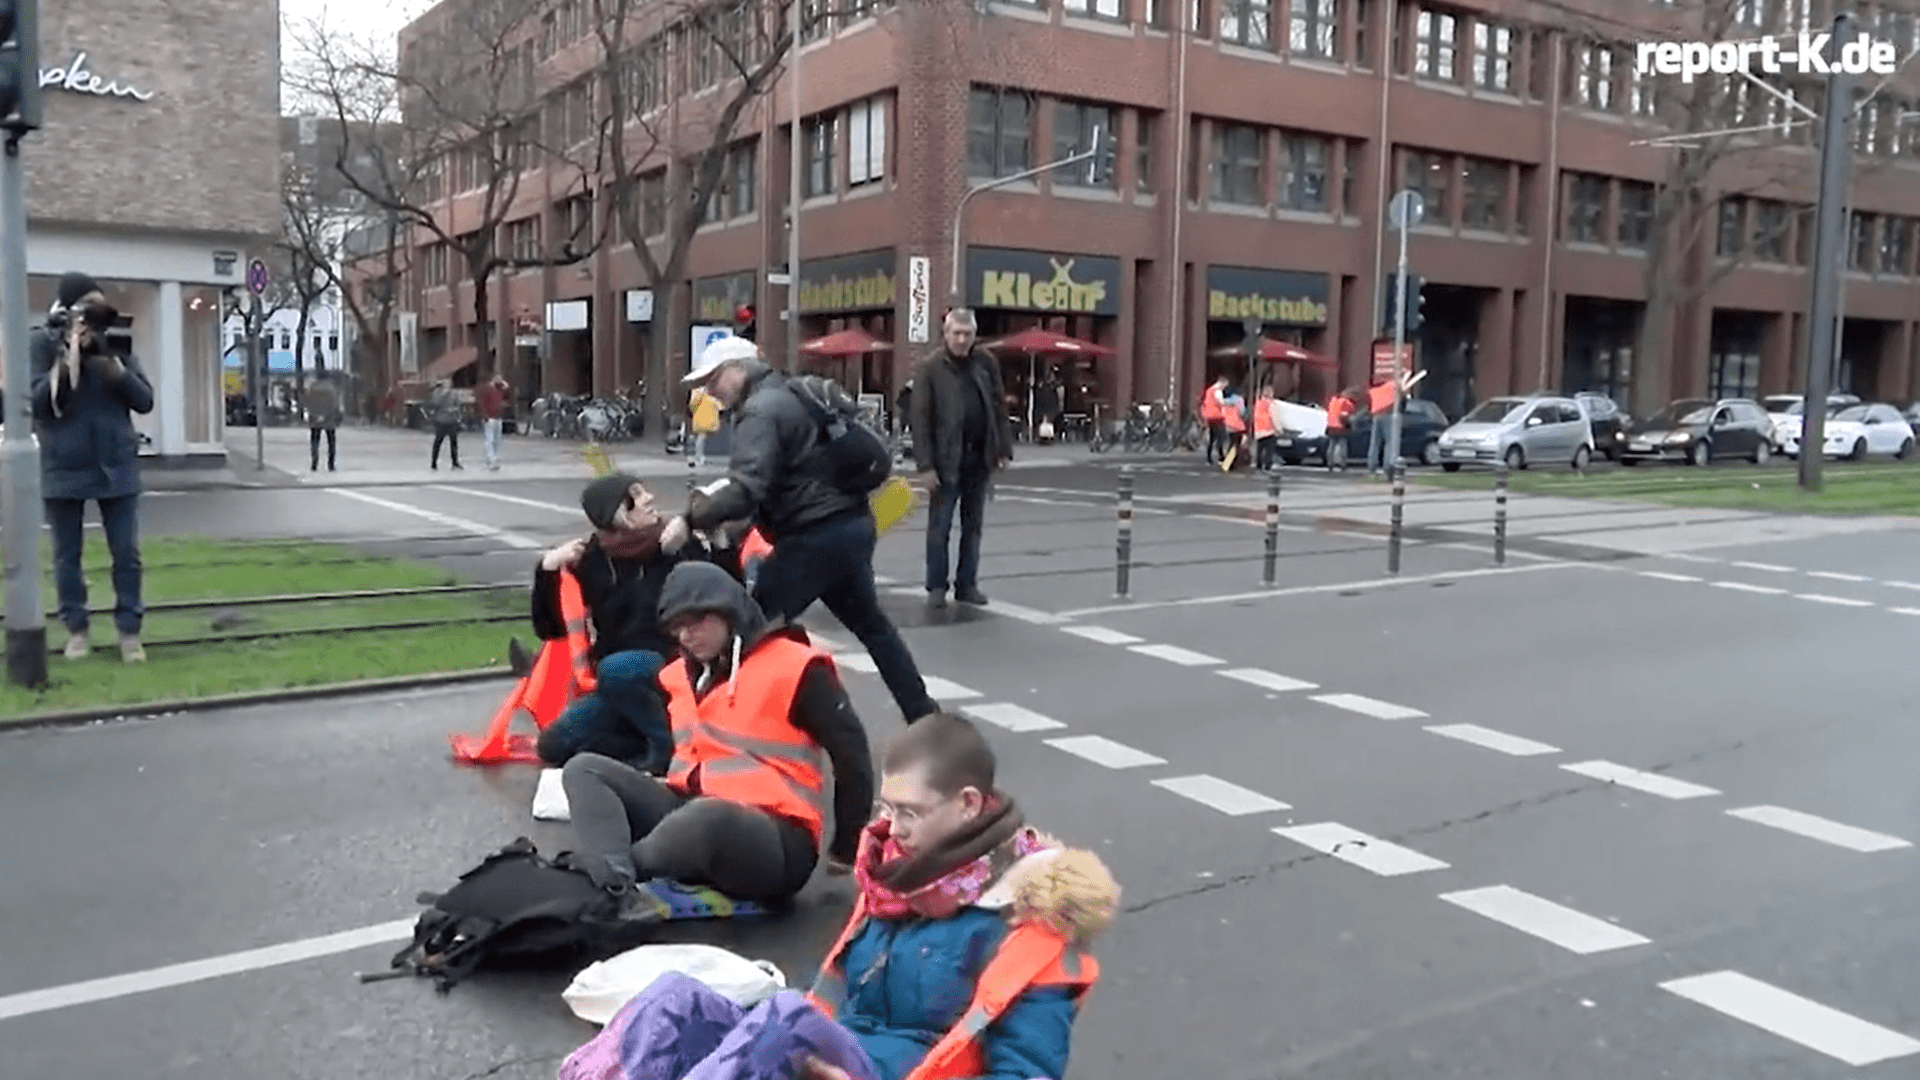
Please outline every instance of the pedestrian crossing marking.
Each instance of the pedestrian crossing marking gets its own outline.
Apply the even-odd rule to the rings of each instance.
[[[1448,868],[1449,864],[1396,844],[1382,840],[1335,822],[1324,822],[1301,826],[1277,827],[1272,830],[1275,834],[1383,877],[1393,877]]]

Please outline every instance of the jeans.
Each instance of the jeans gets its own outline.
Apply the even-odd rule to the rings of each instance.
[[[925,586],[929,593],[944,593],[949,587],[949,552],[950,536],[957,504],[961,528],[957,570],[952,581],[956,594],[966,595],[978,592],[978,575],[985,506],[989,475],[984,467],[975,462],[962,468],[957,485],[939,484],[930,498],[925,552],[926,570]]]
[[[483,420],[483,443],[485,462],[489,469],[497,467],[503,428],[503,421],[498,417]]]
[[[1216,421],[1207,423],[1208,438],[1206,460],[1209,465],[1218,460],[1224,460],[1228,445],[1225,423]]]
[[[97,500],[112,563],[111,578],[115,594],[114,625],[123,636],[138,636],[143,625],[144,607],[141,597],[142,567],[138,546],[137,495]],[[85,500],[45,499],[44,506],[52,537],[53,559],[60,620],[71,634],[86,633],[89,627],[88,591],[82,568]]]
[[[1375,416],[1370,426],[1368,464],[1369,471],[1377,473],[1383,470],[1385,465],[1386,439],[1380,417]]]
[[[1263,472],[1275,466],[1277,456],[1277,435],[1268,435],[1259,438],[1256,442],[1256,467]]]
[[[317,428],[310,428],[310,447],[311,469],[316,472],[319,467],[321,442],[324,434],[327,451],[327,464],[330,471],[336,470],[337,433],[334,428]]]
[[[596,690],[569,705],[538,737],[537,751],[544,762],[557,767],[579,754],[590,752],[629,763],[650,772],[664,773],[672,755],[673,745],[663,694],[655,680],[665,661],[659,654],[644,650],[629,650],[611,654],[600,661],[596,669]]]
[[[706,449],[709,433],[695,433],[692,438],[692,451],[688,458],[690,464],[703,467],[707,464]]]
[[[769,619],[795,620],[818,599],[864,646],[908,723],[937,710],[913,659],[898,631],[880,608],[873,572],[873,559],[877,537],[872,513],[864,511],[824,522],[791,535],[781,535],[759,572],[755,598]]]
[[[459,458],[459,427],[454,425],[437,425],[432,446],[431,459],[431,466],[437,470],[443,442],[450,442],[451,464],[454,469],[461,468]]]

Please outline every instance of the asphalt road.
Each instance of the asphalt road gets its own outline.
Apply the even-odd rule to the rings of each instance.
[[[1385,578],[1384,486],[1288,475],[1275,590],[1260,588],[1262,486],[1175,464],[1141,468],[1132,599],[1113,598],[1112,462],[1009,474],[990,509],[985,586],[997,608],[929,615],[915,597],[920,536],[911,520],[882,543],[890,606],[936,690],[987,726],[1031,820],[1105,856],[1126,889],[1124,914],[1100,950],[1105,977],[1077,1027],[1072,1077],[1338,1080],[1909,1077],[1920,1067],[1920,810],[1909,775],[1920,746],[1903,671],[1920,630],[1920,563],[1911,528],[1515,501],[1513,557],[1494,567],[1486,519],[1452,492],[1413,498],[1401,576]],[[0,1076],[544,1078],[591,1033],[557,998],[566,974],[480,977],[443,998],[416,981],[358,986],[352,973],[384,966],[413,901],[519,834],[563,845],[565,830],[529,819],[534,770],[467,771],[446,761],[445,734],[482,727],[501,690],[488,687],[0,736],[0,957]],[[575,531],[571,482],[475,483],[185,494],[152,500],[147,531],[292,531],[432,556],[483,581],[524,577],[536,548]],[[819,879],[791,919],[684,929],[807,978],[847,902],[846,883]],[[857,650],[845,649],[847,676],[876,742],[900,728],[898,716]],[[188,983],[168,966],[216,958],[219,974]],[[817,629],[843,648],[851,639],[823,617]],[[312,939],[373,927],[344,943]]]

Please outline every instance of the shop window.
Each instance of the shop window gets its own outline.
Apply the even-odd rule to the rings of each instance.
[[[1791,221],[1788,209],[1784,204],[1769,199],[1755,203],[1756,210],[1753,243],[1753,258],[1759,262],[1779,264],[1786,261],[1787,244]]]
[[[1339,16],[1340,0],[1290,0],[1289,48],[1294,55],[1307,58],[1337,61],[1341,59],[1339,35]]]
[[[1030,168],[1032,96],[1024,91],[976,86],[971,93],[969,107],[968,174],[980,178],[1000,178],[1023,171]]]
[[[1282,145],[1283,154],[1278,203],[1283,208],[1301,211],[1324,212],[1328,209],[1327,178],[1331,156],[1331,145],[1328,139],[1291,133],[1283,136]]]
[[[1577,173],[1568,175],[1567,210],[1565,238],[1568,242],[1600,244],[1605,242],[1604,224],[1609,182],[1604,177]]]
[[[1515,32],[1508,27],[1477,20],[1474,24],[1474,84],[1482,89],[1503,93],[1513,92],[1513,76]]]
[[[1419,77],[1433,80],[1451,82],[1458,80],[1458,21],[1455,15],[1441,10],[1424,8],[1418,12],[1416,24],[1416,45],[1414,74]]]
[[[836,116],[822,115],[802,122],[802,163],[803,197],[810,198],[832,194],[835,189],[835,176],[833,164],[836,141]]]
[[[1108,141],[1117,137],[1114,121],[1114,111],[1111,107],[1085,102],[1060,100],[1055,102],[1053,121],[1054,160],[1060,160],[1091,149],[1096,131],[1103,131]],[[1112,189],[1116,182],[1114,176],[1098,177],[1094,159],[1070,167],[1054,170],[1052,174],[1055,183],[1069,186]]]
[[[1219,13],[1219,32],[1221,42],[1256,48],[1266,49],[1272,46],[1271,24],[1273,8],[1269,0],[1215,0]]]
[[[1622,181],[1619,190],[1619,205],[1620,215],[1616,240],[1620,247],[1633,250],[1645,250],[1650,243],[1655,209],[1656,190],[1653,184],[1633,181]]]
[[[1404,168],[1404,188],[1412,190],[1419,194],[1424,204],[1423,224],[1445,226],[1452,224],[1449,201],[1452,161],[1450,156],[1406,150],[1403,154]]]
[[[1462,168],[1463,197],[1462,212],[1462,225],[1466,228],[1487,231],[1504,231],[1504,216],[1508,182],[1509,167],[1505,162],[1476,158],[1466,158]]]
[[[887,117],[886,100],[880,96],[853,104],[848,111],[849,155],[848,161],[849,187],[881,182],[886,175],[887,134]]]
[[[1217,124],[1214,129],[1214,143],[1211,173],[1210,199],[1216,202],[1254,206],[1263,205],[1260,188],[1260,174],[1262,163],[1262,130],[1248,125]]]

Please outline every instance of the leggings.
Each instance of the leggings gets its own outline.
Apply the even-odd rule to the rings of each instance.
[[[575,833],[588,852],[587,870],[599,886],[614,888],[655,877],[709,886],[732,898],[763,902],[782,901],[796,894],[810,878],[819,855],[810,831],[796,822],[727,799],[682,796],[651,775],[596,753],[582,753],[568,761],[561,773]]]

